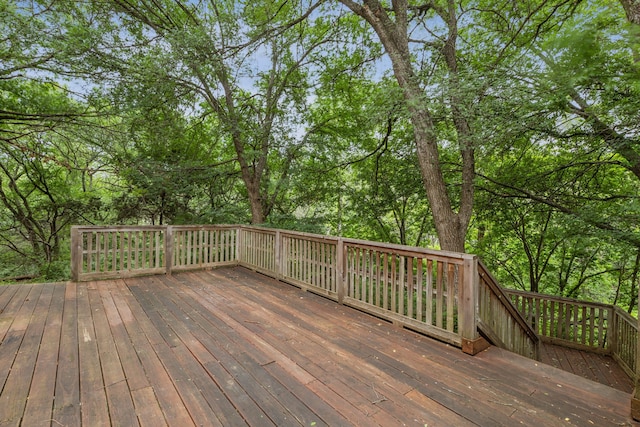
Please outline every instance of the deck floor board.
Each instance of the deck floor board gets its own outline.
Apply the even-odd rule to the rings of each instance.
[[[606,355],[595,353],[591,353],[547,343],[543,343],[541,347],[541,361],[550,365],[575,374],[593,381],[598,382],[628,393],[632,393],[634,386],[632,381],[612,357]]]
[[[344,426],[348,425],[483,426],[637,425],[629,417],[630,392],[621,388],[606,358],[592,359],[551,347],[543,350],[549,361],[589,379],[492,347],[472,358],[455,348],[241,267],[77,284],[10,285],[0,290],[0,426],[64,425],[219,426]],[[590,379],[612,383],[606,386]]]
[[[64,304],[65,287],[52,285],[53,290],[41,342],[37,354],[37,359],[30,387],[30,391],[24,412],[24,416],[22,420],[22,426],[37,426],[46,424],[46,420],[50,420],[53,404],[56,379],[56,367],[58,360],[61,326],[61,320]]]

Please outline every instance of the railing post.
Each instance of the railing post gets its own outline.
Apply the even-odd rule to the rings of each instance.
[[[244,261],[243,256],[243,249],[244,247],[242,243],[243,237],[243,230],[242,226],[238,226],[236,230],[236,239],[235,243],[236,257],[238,264],[240,264]]]
[[[281,242],[282,236],[280,230],[276,230],[274,240],[275,238],[274,244],[275,270],[276,278],[279,280],[283,278],[282,263],[282,246]]]
[[[345,259],[344,242],[342,238],[338,238],[336,245],[336,285],[338,296],[338,303],[343,305],[344,299],[346,282],[344,272]]]
[[[639,334],[636,345],[636,355],[635,382],[635,386],[631,400],[631,415],[634,420],[640,421],[640,316],[638,316],[638,326]],[[640,287],[638,291],[639,296],[638,301],[638,308],[640,314]]]
[[[71,277],[72,281],[77,282],[82,268],[82,252],[81,237],[80,232],[77,226],[71,226]]]
[[[169,225],[165,227],[165,237],[164,241],[165,245],[164,244],[165,250],[165,257],[164,262],[165,260],[166,275],[170,276],[172,274],[173,260],[174,248],[173,227]]]
[[[479,284],[478,261],[477,256],[466,256],[463,263],[463,280],[460,287],[460,293],[459,297],[460,301],[458,314],[459,318],[459,333],[461,337],[462,347],[462,351],[468,354],[474,355],[487,348],[488,344],[479,334],[477,326],[478,314],[478,290]]]
[[[607,338],[608,344],[608,354],[612,356],[617,353],[618,347],[618,316],[616,310],[614,305],[608,308],[609,313]]]

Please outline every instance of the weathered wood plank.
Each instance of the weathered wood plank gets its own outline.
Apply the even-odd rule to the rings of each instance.
[[[512,357],[509,353],[502,351],[482,353],[475,357],[488,364],[483,364],[483,373],[493,379],[500,381],[506,392],[526,398],[538,407],[545,404],[550,406],[544,411],[555,415],[559,419],[568,418],[568,422],[572,422],[578,425],[612,425],[611,411],[621,414],[628,412],[628,395],[612,388],[581,378],[575,375],[542,363],[532,366],[514,365],[506,360]],[[518,383],[509,383],[509,378],[513,379],[515,374],[519,379]],[[556,392],[558,388],[562,389],[561,393]]]
[[[0,285],[0,317],[6,309],[6,307],[12,299],[15,294],[18,290],[21,290],[27,286],[24,285],[20,286],[16,285]]]
[[[241,422],[240,414],[251,423],[268,423],[268,418],[263,410],[259,408],[243,386],[243,381],[248,375],[245,369],[228,353],[229,342],[219,343],[225,336],[204,326],[209,323],[197,312],[197,308],[182,305],[184,297],[172,299],[168,299],[162,291],[156,294],[159,305],[166,307],[162,311],[165,321],[170,322],[187,349],[191,352],[205,369],[199,376],[193,378],[215,378],[216,387],[210,388],[207,400],[219,417],[222,425],[236,425]],[[248,390],[256,393],[265,392],[260,385],[248,378],[249,387],[256,390]],[[169,290],[164,284],[162,278],[155,286],[161,289]],[[232,400],[238,404],[235,408],[227,399],[226,395],[232,396]],[[188,319],[188,322],[181,322],[181,319]],[[172,288],[176,283],[171,283]],[[194,364],[193,369],[198,369]]]
[[[136,416],[141,424],[154,425],[159,425],[165,421],[160,406],[151,389],[149,380],[124,324],[123,316],[131,316],[126,307],[121,311],[117,306],[113,294],[118,292],[118,287],[111,281],[100,287],[100,294],[111,331],[122,366],[128,388],[130,392]]]
[[[395,373],[387,375],[383,375],[380,371],[376,371],[374,377],[380,379],[384,383],[390,383],[399,382],[393,379],[397,377],[402,377],[404,372],[408,369],[405,365],[401,367],[399,367]],[[373,356],[373,359],[379,359],[381,354],[375,354],[376,350],[373,349],[377,348],[381,348],[384,346],[376,346],[365,351],[363,354],[362,351],[354,349],[353,352],[353,360],[359,360],[372,358],[371,354],[367,354],[366,352],[374,352],[375,356]],[[355,338],[358,336],[367,336],[367,340],[364,341],[369,342],[369,335],[366,335],[368,331],[358,331],[356,328],[352,336],[346,332],[344,332],[348,334],[344,338],[345,342],[339,347],[344,350],[345,347],[349,347],[348,343],[353,342],[357,342],[362,341]],[[295,324],[306,325],[313,325],[313,327],[317,326],[317,321],[310,321],[310,319],[301,319]],[[441,419],[440,422],[435,422],[436,425],[441,424],[458,424],[455,422],[450,420],[447,422],[443,422]],[[443,361],[443,366],[450,365],[452,360],[446,358]],[[466,390],[469,386],[466,384],[461,384],[460,387],[461,390]],[[454,373],[451,377],[451,380],[448,380],[447,383],[449,385],[451,381],[455,381]],[[419,366],[419,364],[424,363],[424,359],[421,359],[416,362]],[[394,356],[398,356],[400,353],[399,349],[397,354],[396,352],[390,353]],[[333,324],[332,319],[330,317],[328,320],[328,325]],[[330,350],[330,347],[327,346],[327,343],[323,343],[323,346]],[[480,395],[473,397],[477,399],[483,396],[482,394],[478,394]],[[296,332],[294,336],[300,336],[301,332]],[[277,344],[279,348],[283,347],[283,343]],[[468,415],[477,418],[477,413],[472,415]],[[484,394],[485,398],[491,396],[488,394]],[[387,396],[391,396],[394,394],[386,393]],[[310,346],[307,344],[303,347],[307,348]],[[287,350],[287,354],[291,354],[291,351]],[[407,392],[407,389],[405,388],[402,392]],[[422,383],[426,379],[421,378]],[[311,311],[318,311],[317,307],[316,309]],[[345,354],[343,357],[349,358]],[[413,388],[408,387],[409,391]],[[350,331],[354,329],[355,328],[350,328]],[[281,317],[280,313],[277,317]],[[450,392],[455,394],[457,392]],[[397,387],[401,387],[403,386],[394,386]],[[350,324],[354,324],[351,321]],[[275,327],[274,329],[280,329]],[[357,369],[355,366],[353,369]],[[404,387],[407,387],[406,383]],[[395,398],[394,401],[398,401]],[[431,357],[428,358],[431,360]],[[272,310],[270,307],[270,311]],[[433,418],[431,421],[433,422]]]
[[[257,318],[260,320],[246,320],[243,322],[245,326],[253,331],[253,328],[260,328],[259,324],[265,321],[268,321],[268,319]],[[304,411],[304,406],[300,406],[301,402],[296,404],[294,399],[291,405],[287,404],[287,407],[300,408],[294,414],[299,419]],[[279,369],[280,364],[266,360],[263,365],[270,371]],[[274,348],[278,348],[279,350],[288,349],[289,345],[285,342],[277,341],[277,343],[270,343]],[[278,377],[278,382],[286,382],[289,384],[296,384],[295,379],[290,377],[288,375],[284,378]],[[357,389],[352,389],[344,394],[348,396],[357,393]],[[297,389],[302,390],[305,385],[304,383],[298,385]],[[331,422],[331,418],[324,420],[330,425],[336,425]],[[238,313],[250,313],[251,311],[240,310]],[[254,355],[255,353],[255,348],[254,351],[244,353]],[[319,377],[325,377],[328,375],[323,372]],[[300,365],[300,359],[296,359],[296,365]],[[310,347],[306,345],[302,348],[306,350]],[[283,372],[287,372],[286,365]],[[314,419],[310,415],[309,420]],[[240,344],[237,344],[233,347],[236,347]],[[288,350],[286,353],[291,354]],[[239,322],[242,319],[238,319]],[[309,390],[307,394],[311,391]]]
[[[34,308],[35,301],[31,304],[25,303],[31,292],[35,292],[38,290],[32,285],[25,285],[23,286],[11,285],[19,291],[13,293],[11,300],[6,304],[5,309],[0,315],[0,336],[2,340],[0,343],[0,389],[2,389],[8,376],[23,337],[25,326],[21,326],[14,324],[18,316],[30,316]]]
[[[313,382],[314,376],[305,370],[300,369],[300,359],[291,360],[280,351],[289,348],[288,343],[279,341],[275,345],[268,341],[258,340],[256,346],[256,339],[251,331],[246,331],[240,335],[244,337],[243,341],[247,347],[246,354],[256,355],[261,354],[262,363],[268,370],[275,366],[280,366],[292,381],[299,383],[301,387],[306,387]],[[234,347],[239,345],[237,337],[238,331],[243,329],[240,325],[249,328],[258,327],[258,321],[248,320],[240,323],[241,319],[236,320],[227,316],[225,319],[216,322],[220,328],[236,332],[231,335],[236,336]],[[344,389],[343,395],[347,396],[352,396],[358,392],[346,386],[347,385],[332,384],[332,389],[339,392]],[[207,300],[214,304],[227,304],[223,296],[207,294]],[[239,307],[239,310],[234,310],[234,313],[256,313],[252,310],[247,310]],[[321,370],[318,376],[323,377],[329,376],[326,371]],[[322,347],[315,349],[318,352],[322,352]],[[312,387],[321,387],[318,383]],[[238,303],[234,301],[233,306],[235,307]],[[360,418],[364,417],[362,413],[358,417]],[[340,408],[345,409],[342,404]],[[307,345],[303,347],[307,350]]]
[[[149,386],[148,387],[131,391],[133,401],[135,405],[137,418],[141,427],[156,427],[167,426],[163,413],[160,407],[155,393],[153,387]]]
[[[609,386],[628,393],[633,392],[633,382],[610,356],[578,350],[546,343],[542,346],[541,361],[552,366],[556,367],[583,377]]]
[[[236,349],[243,342],[234,342],[221,331],[215,329],[215,325],[210,322],[211,317],[201,310],[201,305],[192,299],[182,295],[183,303],[189,304],[190,316],[197,321],[186,330],[181,331],[180,336],[184,337],[191,333],[215,358],[226,369],[232,374],[234,380],[260,407],[269,418],[279,425],[292,423],[294,419],[312,422],[317,421],[304,405],[287,392],[278,381],[273,380],[265,371],[260,361],[256,360],[255,351],[236,351],[222,350],[227,348]],[[177,304],[170,308],[174,315],[180,317],[180,308]],[[237,335],[238,331],[234,329],[232,335]]]
[[[58,357],[58,373],[56,379],[55,393],[52,420],[63,425],[76,426],[81,424],[81,416],[80,393],[78,385],[80,381],[79,362],[79,345],[77,331],[78,318],[77,313],[77,285],[71,282],[66,285],[60,341],[60,349]]]
[[[384,385],[389,384],[396,384],[395,387],[402,389],[402,393],[410,391],[413,387],[399,385],[397,380],[395,380],[396,376],[402,376],[402,370],[398,369],[394,374],[383,375],[382,371],[375,371],[375,376],[379,378],[377,387],[370,384],[358,384],[359,381],[358,376],[367,377],[373,372],[369,371],[362,371],[363,367],[354,365],[351,369],[362,374],[354,376],[344,372],[340,372],[340,378],[349,380],[354,390],[362,390],[362,388],[369,388],[371,394],[367,397],[373,401],[377,401],[381,397],[377,396],[375,390],[377,389],[383,394],[388,397],[395,395],[396,399],[394,401],[403,400],[398,394]],[[297,321],[291,323],[295,324],[308,325],[313,324],[313,330],[306,331],[317,338],[317,330],[319,326],[316,321],[309,319],[305,321],[301,321],[300,317],[305,317],[304,314],[289,311],[288,316],[295,316]],[[364,353],[357,347],[352,347],[353,360],[369,359],[371,356],[368,352],[373,352],[372,348],[367,348]],[[343,342],[338,338],[334,338],[340,340],[342,349],[350,347],[349,343],[359,341],[353,339],[358,335],[358,331],[352,335],[348,333]],[[311,348],[310,350],[311,358],[324,347],[327,350],[332,350],[325,341],[323,344],[318,346],[318,349]],[[273,344],[279,348],[286,348],[286,341]],[[294,336],[299,337],[306,333],[297,329]],[[306,342],[303,348],[310,348],[310,343]],[[434,422],[434,418],[425,420],[427,423]],[[278,317],[285,316],[278,311]],[[287,310],[286,306],[282,306],[281,310]],[[293,350],[287,350],[287,354],[291,354]],[[274,307],[269,307],[270,311],[274,311]],[[436,424],[441,424],[443,420],[439,420]],[[331,325],[334,323],[329,321],[327,324]],[[255,303],[260,302],[256,298]],[[266,302],[263,297],[263,304]],[[391,413],[386,416],[393,416]],[[416,412],[416,407],[412,409]],[[477,413],[472,416],[477,417]],[[342,358],[346,357],[343,353]],[[324,374],[319,376],[330,375]],[[279,328],[272,328],[277,330]]]
[[[169,425],[189,426],[194,424],[192,419],[185,407],[177,390],[171,378],[154,349],[154,345],[160,345],[162,338],[152,325],[139,303],[131,293],[123,281],[115,281],[114,286],[120,291],[114,295],[114,300],[120,313],[129,336],[134,346],[147,375],[165,419]]]
[[[210,418],[213,424],[218,419],[194,382],[189,370],[185,365],[185,360],[180,359],[184,354],[181,349],[173,350],[183,345],[161,316],[158,308],[154,306],[152,297],[146,292],[136,287],[130,288],[150,322],[144,324],[146,334],[156,335],[158,326],[166,332],[160,335],[164,338],[169,337],[171,341],[159,340],[155,336],[154,350],[170,377],[180,397],[182,403],[196,425]]]
[[[359,375],[357,374],[362,368],[355,364],[350,370],[354,372],[355,376],[348,372],[340,372],[339,375],[341,382],[347,380],[350,388],[354,391],[344,393],[346,396],[357,394],[364,389],[369,389],[370,395],[366,396],[362,395],[360,403],[358,407],[364,408],[367,400],[374,401],[379,400],[379,397],[374,399],[376,388],[383,394],[388,397],[395,396],[394,402],[403,401],[404,399],[384,385],[397,383],[395,376],[402,376],[400,368],[394,375],[382,375],[381,371],[376,371],[376,375],[379,379],[376,383],[380,386],[373,386],[370,384],[362,384],[360,377],[366,378],[371,372],[367,371],[360,372],[360,374],[368,373],[365,375]],[[317,330],[324,322],[318,324],[317,319],[304,321],[299,318],[305,315],[297,313],[299,310],[291,309],[291,311],[285,314],[278,311],[278,318],[285,316],[293,316],[296,318],[286,324],[297,324],[306,325],[313,324],[313,328],[309,331],[297,330],[291,335],[295,337],[300,337],[309,333],[319,339]],[[307,341],[300,347],[309,351],[309,359],[296,359],[296,365],[300,366],[304,366],[306,370],[310,369],[308,362],[313,359],[313,355],[322,352],[323,347],[327,351],[331,352],[331,347],[329,347],[326,341],[318,345],[317,349]],[[272,345],[280,349],[286,349],[286,354],[291,354],[301,350],[292,348],[288,344],[288,337],[285,336],[281,341],[273,342]],[[254,302],[257,304],[269,304],[269,312],[274,312],[274,308],[271,305],[271,299],[265,299],[261,293]],[[361,353],[354,349],[354,360],[358,360],[367,359],[369,355]],[[246,323],[247,327],[252,328],[259,328],[259,326],[253,326],[263,322],[256,322],[252,321]],[[332,375],[328,369],[327,372],[316,374],[320,378]],[[348,336],[344,338],[347,343],[351,341],[358,341],[352,339],[359,334],[355,332],[354,337]],[[383,416],[392,418],[386,418],[386,423],[391,422],[393,415],[386,412]],[[255,313],[248,308],[238,311],[241,313]],[[278,331],[281,329],[275,326],[268,329],[271,331]],[[404,385],[403,393],[412,389]],[[284,303],[281,308],[283,310],[289,310]],[[337,382],[333,382],[329,384],[335,388]],[[376,417],[382,417],[384,413],[379,413]],[[461,388],[466,389],[468,385],[464,384]],[[328,321],[326,325],[332,325],[332,321]],[[396,385],[395,388],[402,388],[402,385]],[[247,296],[245,292],[243,299],[241,300],[245,300]],[[344,348],[348,344],[344,344],[340,347]],[[263,319],[264,322],[268,322],[268,319]],[[442,422],[436,422],[436,424],[442,424]],[[378,407],[374,409],[380,411]],[[418,411],[414,407],[413,411]],[[342,358],[346,357],[343,353]],[[428,418],[426,422],[430,422]]]
[[[451,360],[446,358],[443,360],[443,364],[446,365],[448,364],[449,365],[451,364]],[[524,393],[523,392],[521,398],[525,400],[526,394]],[[553,400],[550,400],[544,404],[549,404],[553,403]],[[532,387],[535,386],[536,386],[535,379],[533,383],[532,381]],[[555,384],[552,384],[549,390],[550,391],[551,391],[553,386],[555,386]],[[477,369],[477,367],[473,368],[476,369]]]
[[[65,284],[55,284],[50,304],[34,371],[28,398],[21,425],[28,426],[49,426],[52,418],[52,412],[56,379],[61,328],[65,289]]]
[[[109,322],[109,315],[113,316],[114,312],[108,312],[105,303],[110,302],[103,295],[105,291],[100,286],[100,290],[89,290],[89,302],[91,307],[96,339],[100,356],[100,362],[109,410],[109,414],[112,424],[131,426],[139,425],[127,381]],[[112,322],[118,321],[111,318]]]
[[[108,425],[110,421],[109,411],[102,374],[100,355],[97,338],[94,327],[93,310],[89,301],[89,292],[95,292],[96,283],[78,284],[77,291],[78,322],[77,326],[79,355],[80,383],[80,399],[82,403],[82,424],[87,425]]]
[[[29,295],[27,303],[23,305],[7,334],[8,340],[3,342],[3,344],[10,341],[15,336],[15,342],[20,344],[11,365],[2,392],[2,398],[0,398],[0,424],[18,426],[22,417],[26,403],[37,358],[38,351],[45,325],[48,308],[52,298],[53,285],[34,285]],[[5,347],[2,345],[0,354],[5,357],[6,351],[14,346]],[[21,341],[18,334],[22,335]]]
[[[628,416],[628,394],[492,347],[472,358],[455,348],[403,329],[376,318],[242,268],[227,269],[83,284],[62,284],[32,301],[28,292],[17,290],[4,306],[13,311],[0,313],[15,320],[6,327],[8,340],[0,339],[0,352],[11,347],[12,334],[19,331],[18,340],[24,343],[42,341],[36,358],[18,354],[13,364],[33,367],[33,377],[25,408],[42,408],[44,425],[87,425],[91,408],[104,408],[108,393],[123,393],[131,403],[129,423],[144,425],[360,425],[365,426],[412,425],[633,425]],[[377,282],[377,255],[368,254],[360,266],[367,265],[365,284]],[[111,390],[102,391],[102,403],[80,390],[95,380]],[[99,382],[98,370],[88,364],[95,363],[106,378],[121,378],[117,384]],[[40,425],[36,415],[24,414],[20,425]],[[37,315],[48,297],[51,303]],[[27,322],[17,319],[30,311]],[[44,370],[57,360],[57,369]],[[370,300],[369,287],[361,296]],[[20,292],[22,302],[12,301]],[[604,364],[599,374],[608,375]],[[51,347],[54,357],[44,353]],[[517,345],[518,336],[509,336]],[[109,425],[115,420],[109,412]],[[401,273],[396,265],[397,282]],[[0,401],[7,396],[0,390]]]
[[[121,360],[122,373],[131,390],[143,389],[149,387],[149,382],[131,341],[124,325],[123,320],[113,298],[111,290],[117,290],[112,282],[107,282],[98,287],[100,297],[102,304],[114,343],[116,348],[110,347],[110,351],[116,351],[119,359]]]

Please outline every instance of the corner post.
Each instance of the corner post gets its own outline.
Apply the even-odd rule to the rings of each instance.
[[[172,270],[174,259],[174,246],[173,231],[173,227],[168,224],[165,228],[165,237],[164,241],[165,245],[165,257],[164,262],[165,260],[166,275],[171,276],[172,274]]]
[[[640,335],[637,340],[636,346],[636,352],[635,375],[635,386],[630,403],[631,415],[634,420],[640,421]],[[638,308],[640,311],[640,286],[638,290],[639,295],[638,304]],[[638,328],[640,331],[640,317],[639,315],[638,324]]]
[[[607,353],[611,356],[618,353],[618,316],[617,312],[616,307],[612,305],[608,310],[609,311],[608,322],[609,322],[607,330],[608,349]]]
[[[460,288],[459,328],[459,333],[461,337],[462,347],[462,351],[467,354],[474,355],[487,348],[488,344],[479,334],[477,326],[478,322],[478,290],[479,284],[478,261],[477,256],[465,255],[463,263],[463,276]]]
[[[80,232],[78,226],[72,226],[71,229],[71,278],[73,282],[78,282],[80,273],[82,268],[82,254],[81,237]]]

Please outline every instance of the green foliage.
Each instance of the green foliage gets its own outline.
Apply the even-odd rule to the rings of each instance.
[[[637,34],[617,1],[474,1],[456,5],[455,68],[444,56],[445,41],[451,34],[444,1],[409,11],[410,55],[417,85],[424,94],[408,102],[370,25],[332,3],[282,2],[139,2],[12,2],[0,0],[0,255],[0,278],[30,275],[42,280],[64,280],[68,275],[68,237],[70,224],[149,223],[235,223],[258,222],[274,227],[423,246],[437,246],[435,225],[425,191],[432,183],[421,175],[409,107],[426,107],[430,115],[449,202],[454,212],[462,205],[463,149],[473,148],[476,199],[466,248],[480,255],[503,285],[619,304],[628,309],[635,307],[640,273],[640,149],[637,114],[640,104]]]
[[[93,164],[85,158],[80,157],[76,147],[79,142],[57,129],[57,133],[42,131],[19,139],[19,144],[10,144],[5,141],[0,142],[0,155],[2,162],[0,169],[0,245],[23,259],[12,264],[13,276],[36,274],[46,280],[60,280],[68,269],[59,267],[67,264],[68,252],[66,243],[70,230],[70,225],[96,217],[102,207],[99,193],[87,186],[87,174]],[[12,255],[6,255],[10,260]]]

